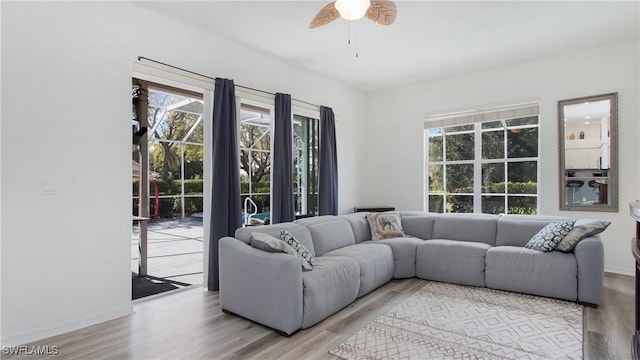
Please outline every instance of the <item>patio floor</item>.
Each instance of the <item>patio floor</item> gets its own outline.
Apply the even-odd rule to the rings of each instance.
[[[200,286],[203,282],[203,223],[188,219],[159,220],[148,223],[148,250],[147,271],[148,275]],[[131,271],[137,273],[138,269],[139,253],[138,247],[139,237],[139,226],[134,224],[132,231],[131,254],[132,254]]]

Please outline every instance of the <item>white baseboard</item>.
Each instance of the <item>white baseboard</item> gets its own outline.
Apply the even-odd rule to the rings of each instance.
[[[635,271],[632,267],[631,269],[614,266],[605,266],[605,272],[609,272],[614,273],[626,275],[635,276]]]
[[[128,316],[133,313],[133,307],[130,305],[109,312],[98,314],[85,318],[64,323],[15,335],[3,336],[0,339],[0,343],[2,347],[23,345],[54,336],[66,333],[104,322],[118,318]]]

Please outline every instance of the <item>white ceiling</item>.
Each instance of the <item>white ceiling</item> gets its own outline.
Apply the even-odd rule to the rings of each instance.
[[[424,1],[396,1],[399,16],[391,26],[382,26],[365,19],[354,21],[350,23],[352,44],[348,46],[349,26],[346,20],[340,19],[317,29],[308,29],[310,20],[328,1],[162,1],[142,2],[138,4],[259,51],[279,58],[288,63],[333,77],[364,90],[373,90],[487,68],[623,41],[639,38],[639,3],[635,1],[619,2],[605,1],[531,2],[509,1],[496,2]]]

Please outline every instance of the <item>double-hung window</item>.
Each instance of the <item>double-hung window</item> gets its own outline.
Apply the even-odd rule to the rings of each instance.
[[[538,166],[539,136],[538,127],[539,107],[537,103],[521,105],[507,106],[431,116],[426,118],[424,135],[425,149],[425,209],[432,212],[538,214]]]

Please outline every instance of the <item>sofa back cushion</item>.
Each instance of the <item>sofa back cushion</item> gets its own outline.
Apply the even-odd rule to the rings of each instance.
[[[498,221],[498,228],[496,238],[496,246],[515,246],[524,247],[531,238],[549,223],[570,220],[568,217],[529,215],[502,215]]]
[[[292,235],[310,251],[313,256],[316,256],[310,231],[306,227],[293,223],[277,223],[279,224],[246,227],[237,229],[234,237],[248,244],[251,244],[251,234],[254,232],[258,232],[270,235],[279,239],[280,239],[280,234],[282,230],[286,230]]]
[[[355,244],[355,239],[353,230],[349,222],[343,218],[338,216],[320,216],[301,219],[294,222],[305,227],[309,230],[313,244],[315,256],[320,256],[332,250]]]
[[[436,214],[427,212],[407,211],[400,212],[402,221],[402,225],[405,235],[415,237],[426,240],[432,239],[433,230]]]
[[[361,242],[371,240],[371,234],[370,227],[366,218],[367,212],[360,212],[356,213],[338,216],[348,221],[351,226],[354,236],[356,244]]]
[[[435,219],[433,230],[432,239],[441,239],[465,241],[485,243],[491,245],[495,245],[498,219],[498,215],[482,214],[468,214],[451,213],[447,214],[438,214]]]

